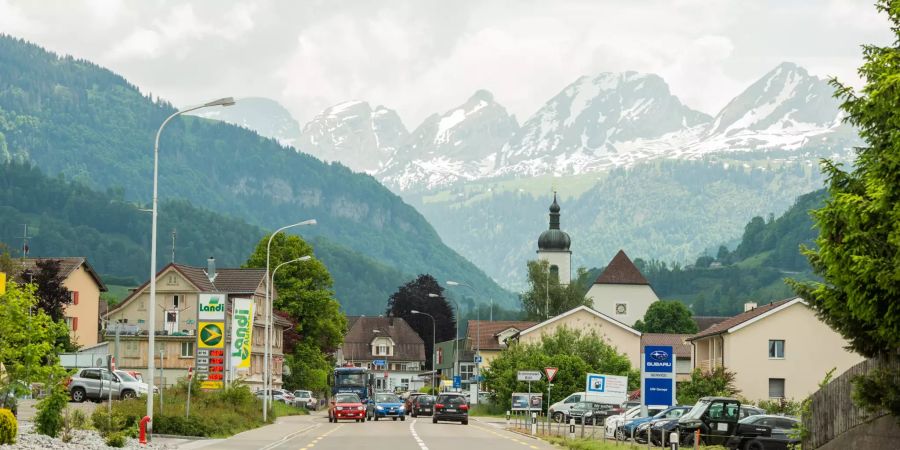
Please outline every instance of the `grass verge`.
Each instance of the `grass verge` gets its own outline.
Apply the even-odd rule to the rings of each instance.
[[[632,442],[615,442],[599,440],[579,439],[565,439],[557,437],[547,436],[542,437],[542,439],[555,445],[566,449],[575,450],[639,450],[648,448],[646,444],[639,444]],[[700,448],[704,450],[726,450],[721,446],[701,446]],[[650,447],[652,448],[659,449],[659,447]],[[692,449],[694,447],[683,447]]]

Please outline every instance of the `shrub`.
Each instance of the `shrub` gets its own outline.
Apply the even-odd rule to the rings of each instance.
[[[91,418],[94,428],[103,436],[107,436],[114,433],[123,431],[126,427],[126,419],[118,412],[114,411],[111,417],[104,408],[97,408],[92,414]]]
[[[37,432],[52,437],[57,437],[63,425],[63,419],[62,414],[67,404],[68,398],[65,391],[59,386],[52,388],[50,394],[39,402],[38,401],[37,408],[38,412],[35,418]]]
[[[126,440],[125,435],[121,432],[113,432],[108,435],[105,440],[106,445],[111,447],[120,448],[125,446]]]
[[[0,445],[6,444],[10,445],[15,443],[17,434],[17,420],[10,410],[6,409],[0,409]]]
[[[85,414],[82,410],[78,409],[73,409],[70,414],[70,419],[72,427],[83,430],[88,428],[87,418]]]
[[[763,400],[759,401],[758,406],[770,414],[781,414],[793,416],[800,416],[801,403],[797,401],[784,399],[774,399],[772,400]]]

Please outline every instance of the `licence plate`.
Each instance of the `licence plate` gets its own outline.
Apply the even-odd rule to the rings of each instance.
[[[432,410],[429,408],[424,408],[423,411],[425,412],[429,412]]]
[[[456,412],[456,409],[446,409],[446,412]]]

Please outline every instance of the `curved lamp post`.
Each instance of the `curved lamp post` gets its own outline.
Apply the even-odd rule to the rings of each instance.
[[[272,387],[268,384],[270,376],[270,370],[269,359],[271,355],[271,343],[270,339],[272,332],[272,305],[270,300],[271,294],[270,271],[270,249],[273,238],[278,234],[287,229],[299,226],[314,225],[317,223],[315,219],[311,219],[282,227],[276,230],[268,239],[266,250],[266,270],[265,275],[266,279],[265,294],[265,306],[266,310],[265,323],[264,362],[263,379],[263,422],[267,420],[268,403],[269,391]]]
[[[475,306],[476,312],[476,324],[477,328],[476,345],[476,355],[480,356],[480,309],[478,309],[476,302]],[[465,287],[471,290],[477,299],[478,293],[471,285],[461,282],[449,280],[445,282],[450,287],[456,286]],[[476,370],[475,376],[480,378],[480,369],[479,364],[475,364]],[[480,383],[476,377],[476,382],[478,387],[478,391],[480,391]],[[477,392],[475,402],[478,403]]]
[[[288,261],[278,264],[272,272],[272,283],[274,286],[274,281],[278,271],[282,267],[288,264],[310,260],[312,256],[307,255]],[[274,340],[274,326],[267,320],[267,329],[266,342],[268,347]],[[264,402],[272,395],[271,390],[271,374],[270,372],[264,382],[264,386],[268,385],[270,389],[268,390],[264,390],[264,395],[265,397]],[[274,360],[270,364],[268,359],[273,359],[271,348],[267,348],[269,352],[266,360],[268,368],[274,366]],[[271,311],[267,305],[267,310],[271,315]],[[274,317],[272,317],[272,318],[274,322]]]
[[[456,307],[456,314],[457,316],[455,321],[456,329],[454,341],[455,341],[455,353],[454,372],[454,376],[459,376],[459,322],[461,319],[461,311],[458,303],[455,299],[449,298],[453,302]],[[441,298],[441,295],[430,293],[427,295],[431,298]],[[445,299],[448,297],[444,297]]]
[[[156,279],[157,271],[156,267],[158,200],[158,174],[159,142],[161,134],[164,128],[171,120],[180,115],[203,108],[218,106],[231,106],[236,103],[232,97],[226,97],[182,110],[177,111],[166,118],[160,126],[156,135],[154,147],[153,185],[152,206],[152,215],[150,277],[150,306],[148,310],[148,383],[147,410],[146,415],[151,418],[150,427],[152,431],[153,403],[153,394],[154,382],[153,375],[155,368],[154,356],[155,340],[155,315],[156,293]]]
[[[432,395],[436,394],[436,390],[435,383],[436,379],[435,362],[435,350],[436,328],[435,321],[434,317],[430,314],[422,312],[415,310],[411,310],[411,314],[416,314],[428,316],[431,319],[433,327],[432,342],[432,375]]]

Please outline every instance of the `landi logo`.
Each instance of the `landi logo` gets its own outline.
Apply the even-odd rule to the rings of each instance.
[[[208,304],[200,304],[200,311],[207,312],[224,312],[224,304],[219,304],[219,298],[213,298],[209,300]]]

